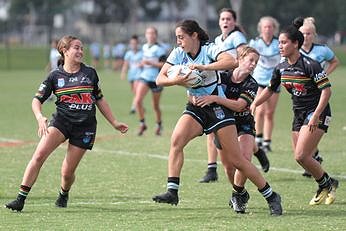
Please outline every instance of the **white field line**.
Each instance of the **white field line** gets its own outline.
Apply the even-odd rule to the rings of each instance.
[[[168,160],[168,156],[166,155],[158,154],[142,153],[144,152],[138,153],[134,152],[130,152],[122,150],[109,150],[94,148],[92,152],[96,152],[111,153],[119,155],[128,156],[141,156],[141,157],[145,156],[149,158],[159,159],[164,160]],[[270,170],[272,171],[283,172],[287,173],[300,174],[302,173],[302,168],[301,170],[297,170],[285,168],[279,168],[271,166],[270,165]],[[19,140],[9,139],[4,137],[0,137],[0,142],[17,142],[19,143],[23,141]],[[197,162],[201,162],[205,164],[206,160],[202,160],[185,158],[184,161]],[[330,174],[334,177],[342,179],[346,179],[346,175],[338,175]],[[64,146],[60,145],[59,147],[62,148],[66,148]],[[257,168],[261,168],[260,166],[256,165]]]
[[[122,150],[108,150],[95,148],[93,151],[107,153],[111,153],[119,155],[128,156],[138,156],[151,158],[164,160],[168,160],[168,156],[166,154],[166,156],[159,154],[140,153],[124,151]],[[302,174],[303,169],[297,170],[285,168],[281,168],[270,166],[270,171],[274,171],[281,172],[297,174]],[[194,159],[184,158],[184,161],[206,163],[206,159],[204,160]],[[346,179],[346,175],[337,175],[331,174],[331,176],[342,179]],[[260,166],[256,165],[257,168],[261,168]]]
[[[0,137],[0,142],[9,142],[18,143],[23,142],[21,140],[9,139],[4,137]]]
[[[106,202],[97,202],[93,201],[81,202],[70,202],[67,204],[72,205],[70,204],[75,205],[113,205],[130,204],[152,204],[153,202],[153,201],[148,199],[147,201],[140,201],[136,200],[128,201],[110,202],[104,201]],[[54,203],[30,203],[29,207],[30,206],[35,207],[35,206],[39,207],[44,206],[54,206]]]

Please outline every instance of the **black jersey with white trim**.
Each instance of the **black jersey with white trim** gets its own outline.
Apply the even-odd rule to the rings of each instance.
[[[286,89],[292,96],[293,104],[293,109],[312,109],[317,107],[321,95],[321,91],[325,88],[332,87],[326,74],[318,62],[308,57],[301,54],[296,63],[292,65],[288,63],[287,59],[283,59],[275,68],[273,72],[272,78],[270,82],[269,89],[274,91],[282,84]]]
[[[96,122],[95,113],[96,115],[96,108],[95,104],[97,100],[101,99],[103,96],[102,92],[99,86],[99,78],[94,68],[81,64],[80,70],[76,73],[68,73],[60,66],[55,70],[50,73],[40,86],[35,96],[42,104],[53,92],[57,99],[55,103],[57,109],[56,116],[65,118],[72,123],[85,123]]]
[[[234,112],[234,117],[238,120],[249,120],[253,119],[253,117],[250,112],[249,108],[251,104],[256,96],[258,88],[258,85],[256,80],[250,75],[247,76],[243,81],[239,83],[235,83],[233,82],[231,77],[233,72],[228,72],[227,74],[223,74],[221,78],[221,84],[224,91],[226,97],[231,100],[236,100],[240,98],[244,99],[247,103],[247,106],[243,111],[239,112]]]

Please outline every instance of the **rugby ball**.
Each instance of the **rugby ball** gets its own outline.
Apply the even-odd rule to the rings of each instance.
[[[183,76],[190,72],[191,71],[191,72],[188,77],[188,87],[192,87],[191,88],[200,86],[203,82],[203,78],[196,70],[192,70],[187,66],[183,65],[173,65],[167,70],[167,74],[168,78],[173,78],[177,75],[179,76]]]

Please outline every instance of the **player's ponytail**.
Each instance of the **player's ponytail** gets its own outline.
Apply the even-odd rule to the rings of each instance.
[[[303,44],[304,40],[304,36],[303,35],[299,30],[299,28],[303,25],[304,19],[300,17],[299,17],[295,19],[294,19],[291,25],[288,26],[281,31],[281,33],[286,34],[288,38],[289,39],[293,42],[299,41],[298,42],[298,49],[300,49]]]
[[[176,26],[176,28],[180,28],[186,33],[191,36],[195,31],[198,35],[198,37],[202,44],[203,43],[209,41],[209,37],[207,33],[202,29],[196,21],[192,20],[186,20],[179,22]]]

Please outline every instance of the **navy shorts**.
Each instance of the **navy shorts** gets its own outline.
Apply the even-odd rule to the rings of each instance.
[[[294,118],[292,124],[292,131],[300,131],[301,127],[308,124],[311,117],[315,109],[310,109],[312,110],[294,110]],[[319,122],[318,127],[326,132],[327,132],[331,119],[331,112],[329,103],[321,114],[319,118]]]
[[[73,124],[68,121],[65,119],[54,116],[52,120],[50,121],[49,126],[55,127],[56,128],[61,132],[62,132],[66,139],[68,139],[70,144],[74,145],[83,149],[87,149],[91,150],[93,146],[95,140],[96,134],[96,122],[92,123],[84,124]]]
[[[255,127],[255,123],[252,116],[251,115],[252,119],[240,119],[236,118],[236,124],[237,132],[238,136],[242,135],[247,134],[251,135],[255,137],[256,133]]]
[[[196,121],[200,123],[202,127],[205,134],[209,134],[213,132],[215,132],[219,129],[226,126],[235,124],[235,120],[233,116],[233,112],[227,108],[221,105],[215,104],[215,103],[210,105],[210,106],[201,107],[195,106],[191,103],[187,103],[186,109],[183,113],[183,114],[187,114],[192,116]]]
[[[139,82],[140,81],[144,83],[150,88],[153,93],[163,92],[161,91],[163,91],[163,87],[162,86],[158,86],[157,87],[156,82],[150,81],[148,81],[142,78],[139,78]]]

